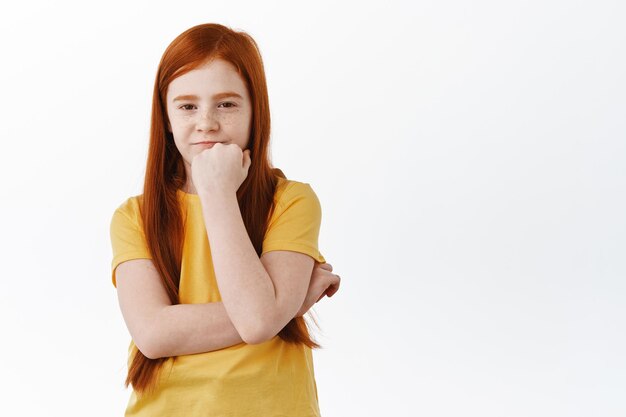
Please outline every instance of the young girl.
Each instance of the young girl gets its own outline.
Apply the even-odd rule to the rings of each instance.
[[[270,118],[267,89],[261,55],[252,37],[217,24],[204,24],[190,28],[175,39],[166,50],[159,65],[154,90],[148,159],[143,194],[126,199],[114,212],[110,229],[113,252],[112,281],[117,290],[122,315],[131,335],[126,384],[133,387],[125,416],[195,416],[320,417],[311,349],[321,347],[311,339],[303,315],[325,295],[331,296],[338,290],[340,281],[317,248],[322,208],[310,184],[286,179],[281,170],[272,167],[268,157]]]

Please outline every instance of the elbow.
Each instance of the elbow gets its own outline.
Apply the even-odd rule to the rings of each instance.
[[[277,336],[280,332],[292,319],[277,317],[278,313],[277,311],[275,316],[269,315],[264,316],[264,320],[260,320],[253,323],[249,323],[247,328],[242,332],[239,333],[243,341],[248,344],[260,344],[268,341]],[[294,317],[296,313],[292,313],[289,317]]]
[[[161,342],[157,339],[158,333],[153,331],[151,327],[140,336],[136,339],[133,339],[135,344],[137,348],[146,358],[154,360],[165,356],[162,351],[162,346]]]
[[[147,358],[153,360],[158,359],[163,356],[159,354],[158,354],[151,350],[141,350],[142,354]]]
[[[257,322],[251,324],[245,329],[239,332],[242,339],[245,343],[250,344],[260,344],[269,340],[274,336],[270,336],[266,323]]]
[[[265,342],[265,338],[261,335],[244,333],[240,335],[242,340],[246,343],[250,345],[258,345],[264,342]]]
[[[259,344],[263,343],[269,339],[266,337],[264,332],[260,331],[247,331],[245,332],[240,332],[240,335],[243,341],[248,344]]]
[[[132,339],[138,349],[146,358],[151,359],[157,359],[161,357],[160,353],[155,348],[155,344],[151,341],[147,341],[146,339],[142,339],[141,341]]]
[[[265,342],[269,340],[264,334],[253,334],[251,335],[241,336],[243,341],[248,344],[254,345],[255,344],[260,344]]]

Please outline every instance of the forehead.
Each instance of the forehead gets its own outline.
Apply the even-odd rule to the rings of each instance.
[[[205,95],[210,96],[225,91],[233,91],[239,93],[243,97],[247,97],[247,90],[244,81],[238,73],[235,66],[229,62],[221,59],[216,59],[176,78],[170,82],[167,92],[167,102],[171,101],[176,95],[183,94],[193,94],[201,97]]]

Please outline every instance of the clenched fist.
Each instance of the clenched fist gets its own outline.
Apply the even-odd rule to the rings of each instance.
[[[229,144],[217,143],[210,148],[205,149],[201,152],[194,156],[191,162],[191,172],[192,180],[198,194],[207,194],[212,195],[216,193],[236,193],[239,188],[248,175],[248,171],[251,164],[250,152],[249,148],[244,151],[236,144]]]

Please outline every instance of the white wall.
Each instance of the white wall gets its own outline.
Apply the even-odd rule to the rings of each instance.
[[[216,22],[247,31],[258,41],[266,64],[273,121],[273,162],[291,178],[312,184],[323,206],[320,248],[342,279],[340,292],[316,306],[324,349],[314,353],[322,416],[625,416],[626,364],[626,256],[626,57],[626,7],[622,1],[437,1],[415,2],[225,2],[141,3],[29,2],[1,6],[0,133],[2,139],[0,239],[4,277],[0,300],[3,409],[11,416],[122,416],[130,391],[123,390],[128,337],[110,278],[109,222],[114,209],[127,197],[141,192],[147,147],[151,94],[157,65],[166,46],[181,32],[199,23]]]

